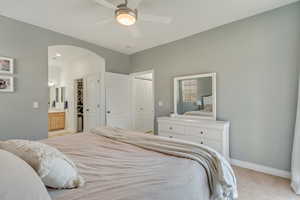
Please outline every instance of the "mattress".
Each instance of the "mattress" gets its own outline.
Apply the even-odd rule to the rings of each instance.
[[[202,166],[195,161],[163,154],[146,150],[132,145],[119,142],[97,135],[89,133],[82,133],[73,135],[53,138],[41,141],[57,148],[71,158],[77,166],[80,174],[85,178],[86,183],[82,188],[63,190],[49,190],[49,193],[53,200],[152,200],[210,200],[210,194],[206,172]]]

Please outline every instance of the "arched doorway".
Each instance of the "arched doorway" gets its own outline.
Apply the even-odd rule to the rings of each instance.
[[[48,121],[49,135],[62,135],[72,133],[87,131],[91,129],[105,124],[105,98],[104,85],[105,59],[89,50],[74,46],[63,45],[48,46],[48,70],[49,104]]]

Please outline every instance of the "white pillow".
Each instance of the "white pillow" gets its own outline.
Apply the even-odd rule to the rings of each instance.
[[[83,178],[79,175],[76,167],[74,163],[65,155],[55,148],[45,144],[38,142],[23,140],[8,140],[0,143],[0,148],[15,154],[21,158],[29,164],[38,174],[42,179],[45,185],[52,188],[63,189],[68,188],[68,189],[83,186],[84,182]]]
[[[6,151],[0,150],[0,162],[1,160],[0,169],[0,199],[3,200],[51,200],[51,199],[44,185],[39,177],[36,173],[28,164],[18,157],[11,153]]]

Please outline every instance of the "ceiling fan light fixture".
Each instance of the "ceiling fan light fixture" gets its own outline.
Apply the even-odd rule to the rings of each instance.
[[[115,12],[115,17],[119,24],[126,26],[130,26],[135,24],[137,20],[137,10],[133,10],[127,7],[119,7]]]

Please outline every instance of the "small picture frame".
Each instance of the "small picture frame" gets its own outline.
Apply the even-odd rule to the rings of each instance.
[[[14,78],[9,76],[0,76],[0,92],[14,92]]]
[[[0,57],[0,74],[13,74],[14,72],[14,59],[12,58],[4,57]]]

